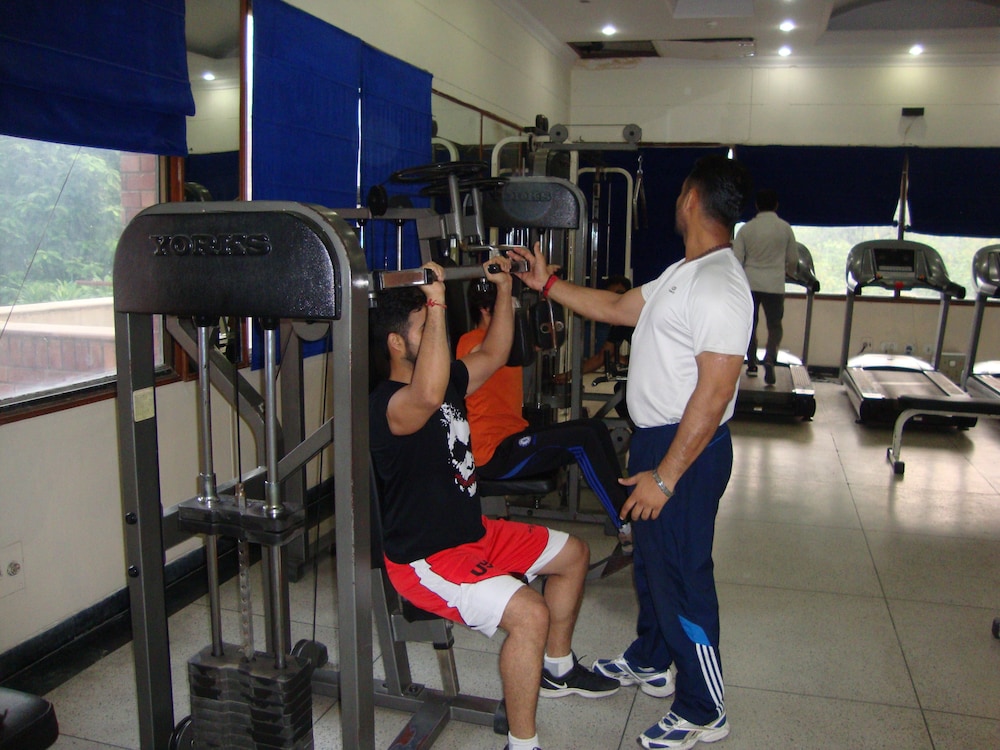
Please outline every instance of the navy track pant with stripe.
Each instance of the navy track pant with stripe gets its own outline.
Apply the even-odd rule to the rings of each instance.
[[[681,478],[656,520],[632,522],[634,547],[633,562],[639,608],[636,639],[624,653],[631,665],[664,670],[672,664],[677,666],[676,687],[672,712],[700,726],[716,719],[724,710],[722,666],[719,651],[720,626],[712,556],[715,520],[720,501],[731,475],[733,452],[728,426],[721,426],[706,448]],[[635,429],[630,444],[629,475],[651,470],[660,463],[676,433],[677,424],[660,427]]]

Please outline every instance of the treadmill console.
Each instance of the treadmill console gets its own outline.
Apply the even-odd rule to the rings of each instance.
[[[913,289],[930,289],[958,299],[964,298],[966,289],[951,281],[940,254],[933,248],[925,244],[906,240],[870,240],[855,245],[848,255],[846,273],[847,291],[852,294],[859,294],[864,286],[876,286],[896,292]]]
[[[979,249],[974,256],[972,267],[972,273],[977,294],[989,297],[1000,297],[1000,245],[991,245]]]
[[[883,247],[881,248],[873,248],[872,253],[876,273],[885,276],[900,276],[911,277],[915,274],[916,266],[916,251],[910,248],[892,247]]]

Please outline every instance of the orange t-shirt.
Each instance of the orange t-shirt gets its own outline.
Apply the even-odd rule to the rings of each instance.
[[[473,454],[477,466],[485,465],[492,457],[499,443],[506,438],[527,428],[528,422],[522,417],[523,399],[523,376],[521,367],[503,366],[496,372],[478,389],[466,398]],[[484,329],[476,328],[462,335],[457,346],[457,356],[459,360],[482,343],[486,333]]]

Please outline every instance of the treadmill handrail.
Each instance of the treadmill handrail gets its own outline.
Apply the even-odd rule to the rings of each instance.
[[[820,292],[820,283],[816,276],[813,260],[810,252],[806,246],[801,242],[797,242],[798,258],[797,264],[793,273],[786,273],[786,283],[802,286],[814,294]]]

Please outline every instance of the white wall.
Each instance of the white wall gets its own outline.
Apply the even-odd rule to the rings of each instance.
[[[240,105],[239,60],[213,61],[189,52],[188,57],[189,71],[192,77],[192,92],[195,103],[195,116],[187,118],[187,141],[189,154],[219,153],[238,150],[240,141]],[[199,78],[199,71],[214,70],[220,77],[215,81],[207,82]]]
[[[902,353],[906,344],[913,345],[915,356],[928,359],[927,348],[935,345],[939,307],[934,301],[909,302],[905,301],[863,297],[855,301],[849,357],[860,353],[863,339],[871,339],[873,347],[877,352],[884,341],[897,344],[897,353]],[[835,368],[839,366],[843,336],[845,301],[843,297],[821,296],[814,299],[808,361],[809,366]],[[974,307],[971,302],[952,303],[950,307],[944,342],[943,351],[964,353],[968,347]],[[782,348],[801,357],[803,340],[806,304],[804,295],[786,297]],[[1000,329],[1000,305],[990,303],[986,310],[976,361],[1000,360],[1000,338],[990,333]],[[767,336],[763,314],[758,327],[758,341],[762,347]]]
[[[914,64],[884,67],[778,67],[678,65],[655,59],[578,63],[573,71],[570,140],[620,140],[621,126],[632,121],[643,129],[643,142],[751,144],[755,145],[996,146],[1000,141],[1000,75],[996,66],[929,66]],[[924,118],[902,118],[900,111],[903,106],[923,106]],[[576,126],[571,123],[607,124],[603,127]]]

